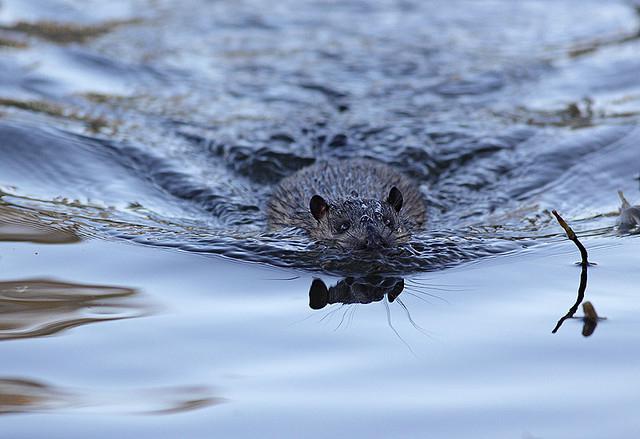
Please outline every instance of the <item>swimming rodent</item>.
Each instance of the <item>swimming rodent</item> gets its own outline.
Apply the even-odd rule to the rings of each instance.
[[[276,187],[267,203],[268,224],[272,228],[295,227],[305,230],[311,238],[330,246],[355,250],[392,248],[408,240],[412,233],[422,228],[426,219],[425,201],[418,187],[406,177],[387,165],[367,159],[351,159],[347,160],[322,160],[286,178]]]

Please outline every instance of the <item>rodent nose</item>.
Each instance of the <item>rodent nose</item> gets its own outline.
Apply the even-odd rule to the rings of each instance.
[[[365,243],[367,248],[374,248],[387,247],[387,243],[380,235],[373,225],[367,225],[367,237]]]

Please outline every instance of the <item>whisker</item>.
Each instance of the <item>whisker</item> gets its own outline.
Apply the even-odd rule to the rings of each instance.
[[[412,296],[419,300],[420,300],[430,305],[434,304],[433,303],[425,298],[417,294],[410,291],[405,291],[404,294]]]
[[[415,286],[409,286],[405,289],[412,292],[417,293],[428,296],[443,302],[447,304],[450,304],[450,302],[444,298],[434,294],[430,293],[424,289],[419,288]]]
[[[425,335],[431,338],[431,335],[423,328],[419,325],[413,320],[409,310],[403,302],[402,300],[398,299],[397,298],[397,302],[400,303],[406,314],[408,319],[412,325],[416,329]]]
[[[347,324],[347,327],[351,327],[355,315],[357,310],[358,310],[358,306],[354,306],[352,307],[351,308],[352,311],[351,311],[349,320]]]
[[[350,309],[349,306],[348,308],[347,306],[342,315],[342,317],[339,323],[335,329],[334,327],[334,331],[337,331],[342,325],[345,321],[346,316]]]
[[[399,333],[395,328],[392,323],[391,316],[391,314],[388,300],[384,300],[385,307],[386,311],[387,319],[388,326],[389,326],[398,338],[408,349],[413,355],[414,357],[418,358],[416,354],[408,343],[403,339]]]
[[[343,305],[341,304],[340,306],[336,307],[335,307],[331,310],[330,310],[320,319],[320,323],[321,322],[328,318],[338,311]]]
[[[470,288],[459,285],[445,284],[427,283],[415,278],[413,279],[407,279],[405,282],[409,284],[415,284],[435,289],[439,289],[443,291],[468,291]]]
[[[295,276],[283,278],[264,278],[261,280],[268,281],[290,281],[295,280],[300,278],[300,276],[299,275],[295,275]]]

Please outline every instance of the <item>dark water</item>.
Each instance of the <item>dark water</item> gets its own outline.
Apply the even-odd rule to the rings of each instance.
[[[139,437],[286,436],[481,437],[632,437],[640,432],[638,386],[638,243],[633,231],[617,228],[621,190],[632,204],[640,203],[640,5],[625,1],[450,1],[138,1],[4,1],[0,5],[0,365],[0,412],[8,437]],[[370,157],[395,166],[418,181],[429,205],[428,227],[395,255],[364,262],[374,273],[365,273],[340,254],[317,246],[295,231],[267,231],[263,210],[270,188],[282,178],[320,158]],[[590,267],[585,296],[604,317],[590,337],[582,337],[582,319],[567,319],[555,335],[550,331],[574,304],[581,318],[580,269],[571,265],[580,257],[549,211],[560,211],[582,238],[597,266]]]

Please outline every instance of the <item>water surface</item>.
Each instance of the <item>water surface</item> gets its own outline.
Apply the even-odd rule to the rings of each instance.
[[[639,204],[640,16],[633,2],[564,1],[490,2],[347,1],[333,2],[201,1],[40,2],[4,1],[0,5],[0,346],[0,411],[9,437],[136,437],[289,436],[470,437],[483,431],[484,437],[629,437],[640,431],[636,416],[640,359],[634,352],[638,331],[638,241],[633,231],[617,228],[621,190],[632,204]],[[365,273],[342,255],[309,242],[300,232],[267,230],[263,206],[274,183],[320,158],[371,157],[391,164],[416,179],[429,204],[429,225],[395,256],[366,262],[378,273]],[[595,263],[584,275],[574,264],[580,257],[549,212],[557,208],[579,234]],[[584,338],[579,283],[587,280],[585,296],[605,318]],[[552,334],[558,320],[577,304],[577,312]]]

